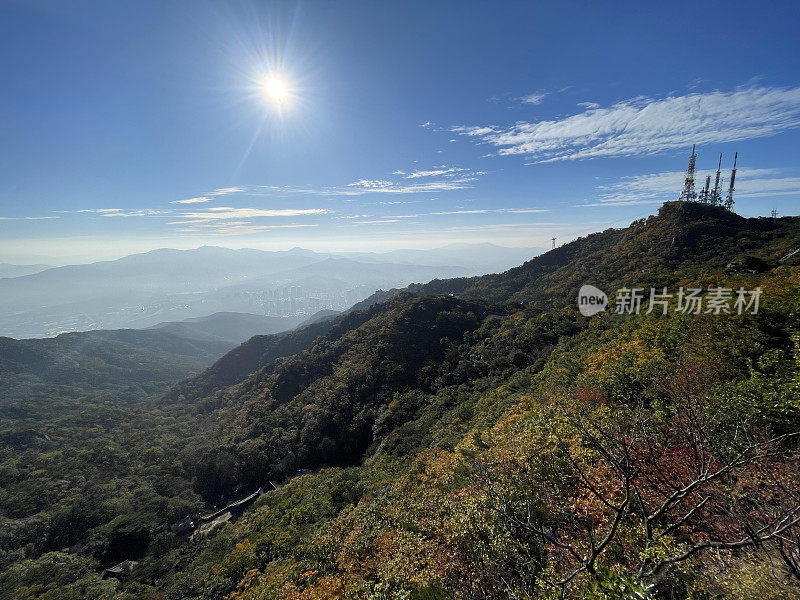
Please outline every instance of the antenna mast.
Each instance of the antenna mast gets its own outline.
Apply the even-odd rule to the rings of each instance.
[[[552,239],[551,237],[552,245],[551,249],[555,249],[556,247],[556,237],[553,237]]]
[[[697,155],[695,152],[695,145],[693,145],[692,152],[690,156],[683,189],[679,198],[679,201],[696,201],[697,197],[695,190],[694,180],[695,178],[695,166]]]
[[[729,188],[726,201],[724,205],[726,209],[731,210],[734,203],[733,197],[733,193],[735,190],[734,186],[737,167],[738,152],[735,153],[734,164],[731,173]]]
[[[707,203],[709,202],[710,186],[710,174],[706,178],[704,189],[700,192],[699,197],[700,202]]]
[[[721,167],[722,153],[720,153],[718,167],[716,174],[715,184],[712,192],[711,199],[711,205],[719,205],[721,202],[721,196],[719,190],[720,179],[721,171]]]

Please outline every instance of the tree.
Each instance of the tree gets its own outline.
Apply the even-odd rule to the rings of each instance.
[[[566,591],[589,580],[597,580],[613,569],[644,596],[653,595],[679,564],[712,550],[721,552],[755,548],[779,552],[791,572],[797,576],[798,528],[800,521],[800,484],[798,472],[797,432],[778,435],[756,430],[746,419],[726,411],[724,404],[690,396],[677,400],[667,418],[659,419],[641,406],[631,410],[581,406],[555,412],[534,424],[537,452],[511,461],[497,460],[502,454],[487,452],[487,460],[478,459],[482,495],[509,535],[525,547],[544,548],[548,558],[538,563],[538,587]]]

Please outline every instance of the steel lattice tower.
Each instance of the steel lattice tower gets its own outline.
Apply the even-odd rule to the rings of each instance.
[[[695,145],[693,145],[692,152],[690,156],[683,189],[679,198],[679,201],[696,201],[697,197],[695,190],[695,166],[697,155],[695,152]]]
[[[721,205],[721,194],[719,188],[720,184],[721,168],[722,153],[720,153],[718,167],[716,174],[715,184],[711,195],[710,202],[713,205]]]
[[[734,203],[733,197],[733,193],[735,190],[734,186],[737,167],[738,151],[735,154],[734,164],[732,169],[727,197],[724,205],[726,209],[731,210]]]

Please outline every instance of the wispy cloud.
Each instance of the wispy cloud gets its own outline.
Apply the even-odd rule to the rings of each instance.
[[[169,210],[147,209],[130,209],[108,208],[102,208],[98,209],[81,209],[74,212],[81,213],[96,214],[103,217],[139,217],[162,216],[172,214],[173,211]]]
[[[219,236],[232,236],[249,235],[267,232],[275,230],[316,227],[319,225],[313,224],[296,224],[274,225],[255,225],[249,222],[244,221],[242,222],[232,222],[221,224],[215,224],[197,225],[178,229],[176,233],[187,234],[195,234]]]
[[[394,222],[401,219],[409,219],[430,216],[474,215],[499,214],[537,214],[550,212],[550,209],[516,208],[495,208],[493,209],[469,209],[446,211],[424,212],[400,215],[389,215],[380,218],[381,220],[362,221],[362,223],[371,223]]]
[[[558,226],[554,223],[550,222],[540,222],[538,223],[508,223],[486,224],[454,226],[446,228],[449,231],[493,231],[514,230],[543,231],[551,232],[557,229],[564,229],[568,226]]]
[[[324,193],[328,195],[361,195],[369,193],[411,194],[418,193],[428,193],[466,189],[472,186],[477,177],[473,176],[462,177],[408,184],[401,184],[389,181],[382,181],[362,180],[348,184],[346,189],[329,188]]]
[[[442,167],[429,170],[419,170],[405,175],[405,179],[413,179],[430,177],[443,176],[469,171],[468,169],[455,167]]]
[[[174,202],[185,204],[199,203],[201,199],[212,199],[208,196],[236,195],[256,197],[287,198],[294,196],[315,196],[319,197],[358,196],[369,194],[409,194],[439,192],[471,188],[479,177],[486,175],[485,171],[474,170],[460,167],[436,166],[427,170],[418,170],[408,173],[402,170],[397,170],[392,174],[403,177],[400,181],[364,178],[342,185],[325,186],[305,185],[251,185],[227,188],[220,188],[201,197]],[[413,181],[403,182],[403,179],[415,180],[424,179],[426,181]]]
[[[496,147],[498,155],[524,155],[540,162],[651,154],[689,146],[699,139],[708,144],[730,142],[770,136],[800,126],[800,88],[749,87],[726,92],[694,93],[657,99],[641,97],[623,101],[606,108],[588,106],[584,112],[560,119],[534,122],[519,122],[507,127],[489,126],[456,126],[453,131],[482,143]]]
[[[525,104],[536,105],[540,104],[545,98],[548,94],[545,92],[535,92],[519,98],[519,101]]]
[[[210,202],[212,198],[204,197],[196,197],[190,198],[180,200],[176,200],[171,202],[173,204],[197,204]]]
[[[616,206],[657,204],[667,200],[673,200],[678,197],[685,175],[681,170],[624,177],[615,183],[598,186],[599,194],[596,199],[580,206]],[[800,195],[800,177],[784,176],[782,169],[770,168],[742,168],[737,170],[736,189],[733,199],[793,195]],[[704,185],[705,175],[712,175],[712,186],[714,181],[714,172],[701,172],[696,177],[696,186],[698,190]],[[727,193],[727,181],[728,171],[723,174],[723,193]]]
[[[377,224],[396,223],[401,220],[395,218],[396,219],[367,220],[353,221],[352,224]]]
[[[57,216],[32,216],[14,217],[10,217],[0,216],[0,220],[4,221],[13,220],[26,220],[33,221],[44,220],[57,219],[61,217]]]
[[[427,214],[434,215],[455,215],[478,214],[503,213],[518,214],[530,214],[550,212],[549,209],[514,208],[499,208],[497,209],[478,209],[464,210],[448,211],[432,212]]]
[[[185,211],[178,216],[182,220],[169,223],[173,225],[182,224],[216,222],[228,220],[279,217],[293,217],[328,214],[333,211],[323,208],[297,209],[270,209],[248,208],[214,207],[200,211]]]
[[[213,191],[208,194],[212,196],[229,195],[234,194],[241,193],[245,192],[245,189],[241,187],[225,187],[219,188]]]
[[[374,180],[362,179],[348,184],[346,185],[349,187],[353,187],[367,189],[381,189],[393,186],[393,182],[388,180]]]
[[[397,200],[395,201],[388,201],[368,202],[362,204],[364,205],[389,206],[401,205],[421,203],[424,200]],[[433,197],[432,200],[436,200]]]

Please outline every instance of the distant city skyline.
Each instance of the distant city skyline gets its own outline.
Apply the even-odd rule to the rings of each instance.
[[[739,154],[734,210],[743,215],[796,214],[800,192],[800,79],[797,67],[799,4],[777,1],[754,11],[751,3],[672,3],[669,8],[639,3],[369,3],[52,2],[0,2],[0,262],[62,264],[110,259],[163,247],[186,249],[206,245],[274,250],[301,247],[324,252],[433,248],[457,242],[489,242],[506,246],[547,248],[605,228],[624,226],[678,197],[692,144],[697,143],[697,184],[700,188],[723,152],[724,189],[736,150]]]

